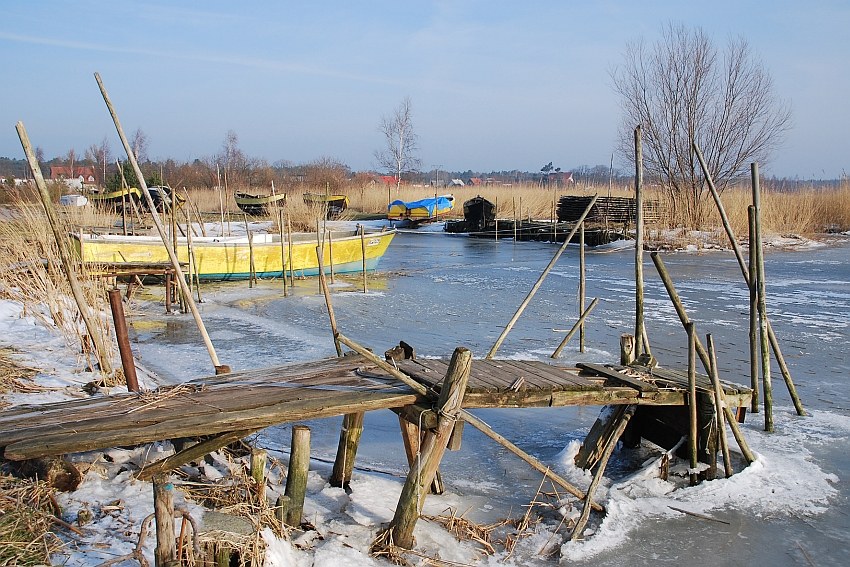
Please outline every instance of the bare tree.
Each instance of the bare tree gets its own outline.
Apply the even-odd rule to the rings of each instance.
[[[409,173],[417,171],[422,162],[414,155],[417,149],[417,137],[413,129],[411,100],[406,96],[401,103],[391,115],[382,117],[379,130],[385,137],[386,145],[384,151],[376,151],[375,155],[378,165],[394,175],[396,179],[398,193],[403,175]]]
[[[239,143],[238,136],[235,131],[230,130],[226,133],[221,152],[217,157],[216,161],[226,175],[230,183],[239,184],[241,183],[248,184],[250,179],[250,173],[251,167],[248,159],[239,147]]]
[[[133,134],[130,144],[137,161],[140,163],[145,163],[149,161],[148,156],[148,151],[149,141],[147,135],[139,127]]]
[[[706,209],[707,189],[692,144],[697,142],[706,158],[711,176],[721,191],[733,180],[741,176],[751,161],[766,163],[790,125],[790,107],[775,97],[771,77],[743,39],[730,39],[721,54],[702,30],[669,23],[663,30],[661,38],[649,48],[642,40],[627,45],[623,64],[611,72],[615,91],[619,96],[623,115],[619,138],[619,152],[627,161],[634,162],[633,130],[640,123],[643,132],[644,166],[649,176],[655,176],[661,181],[674,208],[674,217],[696,227],[702,226]]]
[[[101,174],[100,181],[103,186],[106,182],[106,178],[107,166],[112,160],[111,150],[107,139],[105,136],[100,144],[92,144],[86,151],[86,159],[92,162],[97,166],[101,168]]]
[[[76,152],[74,148],[70,148],[67,154],[66,158],[69,164],[69,172],[68,179],[72,179],[75,177],[74,172],[76,157]]]

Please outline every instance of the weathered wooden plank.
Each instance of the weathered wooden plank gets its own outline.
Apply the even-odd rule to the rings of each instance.
[[[28,439],[8,444],[5,448],[4,457],[11,460],[22,460],[42,456],[86,451],[122,445],[132,445],[180,436],[206,435],[241,429],[266,427],[286,422],[319,418],[343,414],[402,406],[420,401],[420,397],[412,393],[336,392],[327,392],[328,395],[299,400],[291,400],[254,410],[234,411],[215,415],[213,420],[194,417],[175,416],[173,420],[126,429],[118,426],[105,430],[76,433],[59,432],[34,439]]]
[[[621,382],[640,391],[642,394],[658,392],[657,386],[648,382],[628,376],[618,371],[604,365],[588,363],[580,363],[576,366],[580,368],[589,370],[613,380]]]
[[[553,386],[551,382],[542,377],[530,367],[518,361],[502,360],[490,361],[498,368],[506,370],[508,374],[508,379],[505,388],[509,388],[511,383],[517,378],[523,377],[525,384],[528,389],[535,388],[541,390],[551,390]]]

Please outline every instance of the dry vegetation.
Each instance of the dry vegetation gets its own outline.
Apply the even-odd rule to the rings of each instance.
[[[58,508],[50,488],[44,482],[18,478],[0,473],[0,565],[33,566],[50,564],[50,556],[62,547],[62,543],[51,533]]]
[[[5,259],[0,269],[0,298],[18,301],[23,305],[25,313],[39,319],[48,327],[54,327],[65,337],[69,344],[90,344],[85,326],[80,321],[79,310],[74,303],[67,278],[62,268],[56,243],[40,205],[20,202],[12,208],[4,208],[0,230],[0,254]],[[92,278],[80,273],[81,282],[88,302],[97,314],[98,330],[106,345],[112,345],[110,323],[105,314],[109,312],[106,306],[106,281],[101,278]],[[102,214],[86,207],[66,210],[63,221],[66,229],[103,223]],[[88,361],[91,368],[95,368],[95,357]],[[107,377],[109,385],[114,377]]]

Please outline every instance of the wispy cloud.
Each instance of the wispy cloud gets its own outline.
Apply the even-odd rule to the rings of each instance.
[[[175,59],[261,69],[278,72],[299,74],[386,85],[401,85],[399,81],[372,75],[352,73],[308,65],[288,63],[264,58],[248,57],[239,57],[170,51],[142,48],[118,46],[71,40],[59,39],[0,32],[0,40],[22,43],[105,53],[138,55],[171,60]]]

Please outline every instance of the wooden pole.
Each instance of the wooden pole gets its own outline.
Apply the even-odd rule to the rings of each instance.
[[[176,279],[184,296],[188,298],[187,303],[202,337],[217,374],[229,372],[231,368],[221,364],[190,292],[177,256],[168,244],[167,236],[157,213],[138,163],[126,136],[99,74],[94,74],[104,100],[112,117],[118,133],[141,187],[144,196],[149,206],[153,221],[162,240],[174,269]]]
[[[404,415],[400,414],[398,416],[403,443],[409,467],[412,467],[416,459],[416,455],[420,452],[420,448],[424,434],[418,424],[411,423]],[[437,470],[429,491],[433,494],[443,494],[445,490],[439,469]]]
[[[356,455],[363,430],[365,412],[359,412],[344,415],[339,441],[337,454],[329,481],[331,486],[350,490],[350,486]]]
[[[254,258],[253,237],[253,233],[249,231],[248,234],[249,256],[249,288],[253,288],[256,281],[255,263]]]
[[[191,285],[192,279],[194,276],[195,284],[195,288],[197,295],[197,302],[202,302],[200,287],[200,282],[198,266],[195,257],[192,239],[193,238],[191,229],[187,233],[187,250],[189,261],[189,268],[190,292],[192,287]],[[187,211],[187,222],[191,222],[189,216]]]
[[[751,278],[748,284],[749,296],[749,336],[750,358],[750,373],[752,394],[751,399],[751,411],[755,413],[759,411],[759,395],[760,390],[759,381],[759,368],[760,354],[758,337],[759,333],[758,290],[755,281]],[[752,205],[748,206],[749,246],[749,274],[757,274],[757,256],[756,247],[755,208]]]
[[[636,326],[635,330],[636,344],[636,357],[647,351],[644,344],[645,329],[644,308],[643,246],[644,242],[644,235],[643,208],[642,204],[643,198],[642,136],[641,124],[634,129],[635,165],[635,190],[636,212],[635,263],[635,314]]]
[[[129,340],[128,329],[125,318],[120,288],[115,287],[108,292],[109,301],[113,318],[115,331],[124,373],[128,390],[132,392],[140,392],[137,378],[135,365]]]
[[[707,165],[698,145],[694,142],[693,148],[699,161],[708,186],[720,214],[723,225],[740,267],[746,284],[750,285],[755,276],[748,270],[738,243],[730,224],[718,192],[709,173]],[[798,415],[802,416],[806,415],[789,370],[785,361],[777,338],[768,319],[767,324],[768,337],[787,388],[791,397]],[[758,178],[757,164],[755,164],[756,182]]]
[[[262,449],[255,449],[251,451],[250,470],[250,474],[255,484],[257,500],[261,505],[265,501],[266,483],[266,475],[267,451]]]
[[[363,290],[364,294],[367,293],[367,274],[366,255],[365,232],[365,228],[361,224],[360,230],[361,244],[362,266]]]
[[[622,334],[620,338],[620,364],[623,366],[631,365],[635,360],[635,355],[634,351],[635,347],[635,339],[633,335],[629,334]]]
[[[697,404],[696,381],[696,333],[694,324],[690,322],[686,325],[688,340],[688,400],[689,430],[688,441],[690,473],[689,471],[690,486],[694,486],[698,483],[699,477],[696,471],[698,466],[698,423]]]
[[[60,223],[55,211],[47,186],[23,123],[19,121],[15,126],[31,171],[33,175],[46,216],[58,248],[61,264],[68,280],[71,291],[89,336],[94,343],[101,372],[104,376],[111,376],[113,372],[111,354],[105,344],[97,323],[96,317],[88,303],[85,297],[84,291],[78,280],[74,260],[66,237],[60,227]]]
[[[157,475],[153,480],[154,510],[156,529],[155,566],[160,567],[171,567],[172,562],[176,561],[176,542],[174,528],[173,485],[165,475]]]
[[[485,358],[492,359],[510,331],[542,284],[548,274],[552,269],[557,261],[565,250],[569,242],[596,202],[598,195],[594,195],[590,203],[577,221],[576,225],[569,234],[563,244],[557,251],[517,310],[488,353]]]
[[[288,252],[290,271],[290,288],[294,291],[294,276],[293,253],[292,231],[291,224],[291,220],[287,213],[287,230]]]
[[[757,305],[759,317],[759,329],[761,356],[761,365],[764,402],[764,430],[768,432],[774,432],[772,386],[769,341],[767,329],[766,293],[764,263],[760,224],[760,204],[757,180],[758,172],[757,165],[753,163],[753,177],[754,181],[753,192],[754,225],[756,264],[755,284],[757,289]]]
[[[580,317],[585,311],[586,289],[586,272],[585,249],[585,225],[583,222],[580,227],[579,238],[579,310]],[[585,326],[582,316],[579,328],[579,353],[585,353]]]
[[[402,491],[395,514],[388,529],[391,533],[392,543],[403,548],[410,549],[414,546],[413,530],[421,512],[424,500],[446,448],[455,423],[459,417],[471,366],[472,356],[470,351],[459,346],[453,353],[441,391],[438,403],[439,420],[435,431],[426,433],[420,452],[411,468]]]
[[[716,352],[712,335],[708,333],[707,338],[708,351],[711,363],[711,367],[710,378],[712,383],[714,396],[715,416],[717,428],[717,434],[724,461],[724,470],[726,478],[732,476],[733,472],[726,431],[725,421],[723,395],[722,389],[720,384],[717,365]]]
[[[285,494],[290,500],[286,523],[291,526],[296,527],[300,526],[302,519],[307,480],[309,470],[310,448],[310,428],[303,425],[295,425],[292,429],[292,438]]]
[[[690,321],[673,283],[660,256],[655,252],[651,252],[651,258],[654,263],[682,324],[686,328]],[[697,336],[695,342],[696,351],[704,367],[706,374],[710,374],[710,363],[707,352]]]
[[[570,483],[534,457],[530,455],[496,432],[486,423],[467,411],[463,410],[462,416],[465,421],[520,458],[535,469],[547,476],[554,482],[579,499],[583,499],[585,495],[581,490]],[[340,333],[336,335],[339,341],[365,357],[377,366],[392,376],[398,379],[419,394],[433,399],[434,393],[393,366],[378,357],[371,351]],[[601,512],[603,507],[595,505],[594,509]]]
[[[327,229],[327,235],[329,254],[329,262],[330,278],[331,284],[335,284],[334,256],[333,258],[333,244],[332,231]]]
[[[329,320],[334,339],[334,343],[337,355],[340,357],[343,355],[338,336],[339,336],[337,325],[333,308],[329,289],[325,277],[323,263],[321,246],[316,246],[316,253],[318,262],[319,280],[320,287],[325,299],[328,312]]]
[[[583,327],[585,319],[596,306],[598,303],[598,298],[594,298],[588,308],[582,312],[579,318],[568,333],[549,358],[557,358],[560,356],[561,352],[577,330]]]
[[[592,496],[599,484],[603,475],[608,461],[618,441],[629,421],[636,411],[637,405],[629,405],[624,411],[617,424],[613,434],[607,442],[600,458],[597,470],[588,489],[583,508],[580,516],[571,535],[570,540],[573,541],[577,540],[583,531],[589,517],[592,501]]]
[[[288,296],[288,291],[286,271],[286,250],[284,234],[284,223],[283,210],[278,208],[278,221],[279,229],[281,264],[282,268],[281,275],[283,286],[284,297]]]
[[[494,227],[495,241],[498,242],[498,218],[499,220],[498,211],[498,198],[496,196],[494,206]]]

